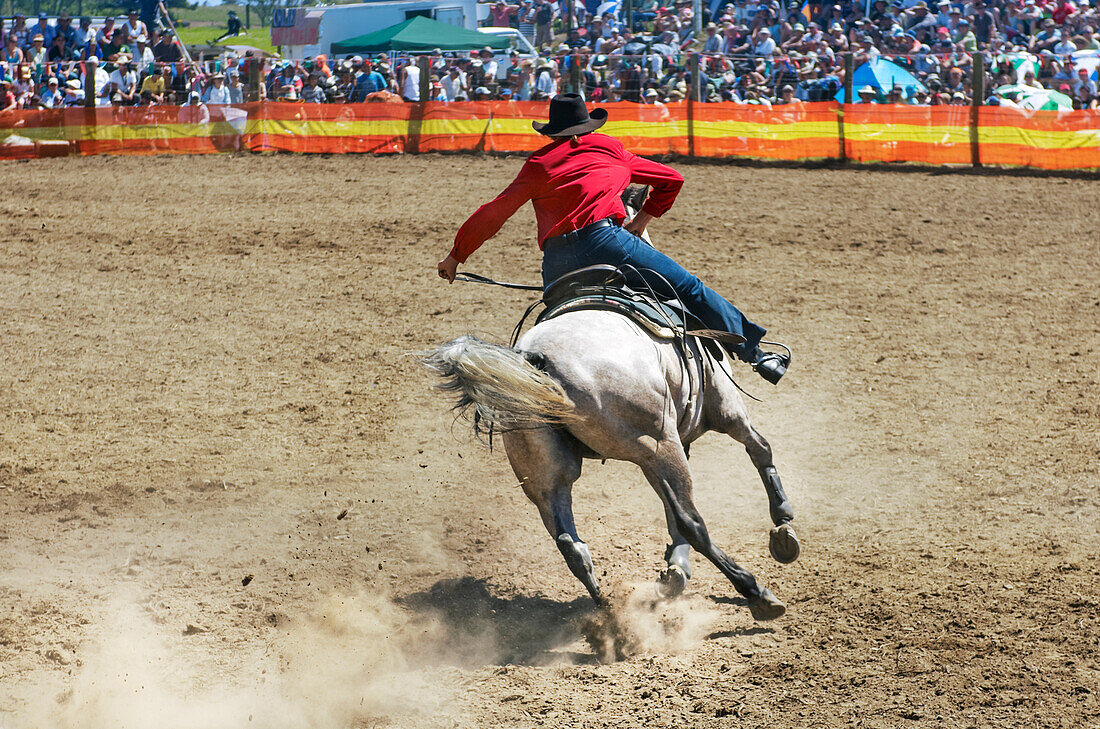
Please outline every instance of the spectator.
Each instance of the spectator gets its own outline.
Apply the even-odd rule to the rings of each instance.
[[[301,100],[305,103],[312,103],[321,104],[327,101],[323,87],[320,86],[320,79],[319,74],[315,72],[311,72],[308,76],[306,84],[303,88],[301,94]]]
[[[124,34],[125,43],[129,45],[133,44],[140,35],[148,36],[149,32],[144,22],[139,19],[138,11],[131,7],[127,12],[127,19],[123,24],[121,28]]]
[[[378,71],[374,70],[369,60],[364,61],[357,56],[353,59],[353,63],[360,63],[360,72],[355,79],[354,91],[350,101],[357,102],[363,102],[371,94],[381,91],[386,90],[387,86],[386,80]]]
[[[82,52],[86,49],[90,41],[94,39],[94,34],[91,30],[91,17],[87,16],[82,16],[79,23],[79,27],[74,29],[72,45],[77,51]]]
[[[8,30],[9,35],[15,36],[17,45],[20,49],[29,45],[31,35],[27,26],[25,17],[22,13],[14,12],[12,20],[12,27]]]
[[[412,102],[420,101],[420,92],[419,83],[421,70],[416,64],[414,59],[411,57],[406,60],[405,65],[400,68],[398,78],[399,82],[400,94],[405,101]]]
[[[171,30],[164,30],[157,41],[153,48],[155,61],[162,63],[176,63],[182,60],[182,53],[179,47],[176,43]]]
[[[164,76],[166,71],[164,65],[159,66],[154,66],[153,72],[145,76],[141,82],[140,91],[141,95],[149,94],[151,98],[155,103],[160,104],[165,103],[166,83]]]
[[[86,72],[82,76],[80,85],[82,89],[92,88],[96,106],[110,106],[111,80],[109,74],[103,69],[99,67],[99,58],[91,55],[85,62]],[[89,75],[92,81],[90,88],[88,81]]]
[[[13,111],[19,108],[18,100],[12,90],[12,77],[5,75],[0,78],[0,112],[4,112]]]
[[[22,49],[19,47],[17,34],[9,32],[6,42],[4,58],[8,69],[23,63],[25,57]]]
[[[118,54],[116,61],[117,67],[110,75],[111,95],[112,101],[127,106],[136,104],[140,97],[137,73],[131,68],[130,57],[126,54]]]
[[[450,66],[446,75],[441,79],[440,83],[443,94],[444,100],[449,102],[467,100],[468,96],[464,75],[457,66]]]
[[[535,37],[534,46],[539,49],[553,41],[552,30],[552,24],[556,13],[554,7],[549,0],[537,0],[538,4],[534,14],[535,20]]]
[[[240,104],[245,102],[245,88],[240,79],[240,71],[234,67],[229,74],[229,82],[228,86],[230,97],[229,103],[234,104]]]
[[[203,102],[209,105],[223,105],[232,103],[230,92],[225,83],[225,77],[223,73],[217,72],[211,78],[211,84],[206,90],[202,98]],[[316,78],[316,74],[311,74],[311,77]]]
[[[31,48],[27,52],[26,59],[28,63],[39,65],[46,62],[47,58],[47,50],[44,45],[44,36],[40,33],[36,33],[32,38]]]
[[[41,35],[43,39],[43,46],[47,47],[52,44],[54,35],[56,34],[56,29],[48,21],[48,15],[44,12],[38,14],[38,23],[29,29],[29,35],[32,41],[35,35]]]
[[[519,12],[519,5],[510,5],[501,0],[497,0],[491,7],[489,12],[488,25],[492,27],[510,27],[512,18]]]
[[[115,17],[109,16],[104,19],[104,23],[102,27],[96,31],[94,40],[97,47],[103,47],[107,45],[111,42],[115,30]]]
[[[61,108],[64,104],[64,95],[60,92],[58,79],[52,76],[47,79],[46,85],[46,89],[39,94],[39,107],[46,109]]]
[[[55,63],[74,59],[74,54],[66,46],[66,38],[63,34],[59,33],[54,36],[54,43],[51,45],[46,54],[46,62]]]
[[[134,61],[140,69],[147,69],[155,63],[156,59],[153,50],[148,44],[148,39],[146,35],[142,34],[137,37],[135,41],[136,47],[133,54]]]
[[[210,121],[210,113],[208,107],[201,102],[200,93],[196,90],[192,90],[188,96],[188,103],[180,108],[177,118],[180,123],[189,124],[208,124]]]
[[[81,81],[76,79],[70,79],[65,83],[64,95],[62,103],[63,107],[69,107],[84,106],[85,102],[85,95],[81,85]]]

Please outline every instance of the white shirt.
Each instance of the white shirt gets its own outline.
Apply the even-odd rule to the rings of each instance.
[[[144,35],[148,36],[148,32],[146,26],[141,20],[136,20],[135,25],[131,26],[128,20],[121,26],[131,39],[135,39],[140,35]]]
[[[151,47],[146,44],[144,50],[141,51],[139,56],[136,47],[134,57],[135,63],[140,61],[140,65],[143,70],[145,70],[146,65],[155,63],[155,57]]]
[[[768,35],[764,40],[753,46],[753,54],[759,56],[770,56],[774,54],[777,46],[775,40]]]
[[[117,85],[120,90],[128,90],[132,84],[137,85],[137,73],[131,70],[123,74],[117,69],[111,73],[109,79],[110,83]]]
[[[227,104],[232,103],[229,88],[223,83],[220,88],[213,84],[206,90],[203,101],[208,104]]]
[[[418,101],[420,96],[419,82],[420,74],[420,68],[413,64],[410,64],[404,67],[404,78],[401,95],[405,98],[414,101]]]
[[[556,93],[556,85],[550,71],[544,71],[538,75],[536,82],[536,91],[540,94],[546,97],[553,97]]]
[[[467,96],[466,91],[465,81],[461,73],[453,77],[449,73],[441,79],[441,86],[444,93],[445,101],[456,101],[460,96],[464,98]]]
[[[111,82],[111,77],[104,69],[97,67],[95,71],[93,87],[96,97],[100,96],[106,88]],[[81,76],[81,85],[82,89],[87,87],[86,73]]]

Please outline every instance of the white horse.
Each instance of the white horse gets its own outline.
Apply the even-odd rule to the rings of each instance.
[[[514,349],[463,336],[429,353],[423,362],[444,379],[441,389],[461,394],[455,409],[465,412],[472,408],[475,430],[501,433],[511,466],[570,569],[598,604],[604,604],[588,547],[577,534],[572,509],[571,492],[585,458],[616,459],[637,464],[664,503],[671,544],[667,550],[658,588],[665,597],[681,593],[690,577],[690,548],[704,555],[732,582],[757,620],[771,620],[785,613],[785,605],[712,542],[693,500],[687,448],[707,431],[723,432],[743,444],[760,475],[768,495],[773,528],[770,537],[770,552],[779,562],[794,562],[801,550],[791,523],[794,516],[773,463],[770,444],[752,427],[740,393],[733,380],[728,357],[714,355],[690,336],[683,342],[657,338],[625,316],[609,310],[569,311],[537,324],[521,337]]]

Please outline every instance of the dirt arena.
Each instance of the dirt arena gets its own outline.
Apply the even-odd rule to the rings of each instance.
[[[696,558],[687,597],[651,610],[647,601],[667,537],[659,501],[633,466],[590,462],[574,493],[578,527],[638,644],[628,660],[600,665],[581,632],[594,611],[515,482],[501,448],[488,453],[451,414],[412,354],[469,331],[502,343],[531,296],[472,284],[442,285],[433,272],[463,218],[512,179],[521,158],[423,157],[170,157],[44,160],[0,165],[6,226],[0,249],[0,724],[5,729],[456,727],[1100,727],[1100,263],[1095,180],[1054,177],[677,164],[687,183],[674,209],[650,228],[656,242],[796,350],[793,369],[776,389],[744,369],[741,384],[764,399],[749,411],[775,450],[804,546],[800,562],[783,567],[767,555],[767,497],[742,447],[713,433],[691,451],[698,504],[716,541],[789,604],[785,618],[758,625],[718,571]],[[537,281],[533,215],[526,207],[464,268],[507,280]]]

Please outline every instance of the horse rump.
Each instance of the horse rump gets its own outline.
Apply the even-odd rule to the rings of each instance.
[[[485,342],[469,335],[464,335],[424,355],[421,363],[443,379],[438,389],[459,394],[453,409],[460,415],[472,420],[475,432],[479,437],[485,434],[550,427],[563,427],[576,420],[574,404],[560,384],[544,370],[546,360],[540,355]]]

